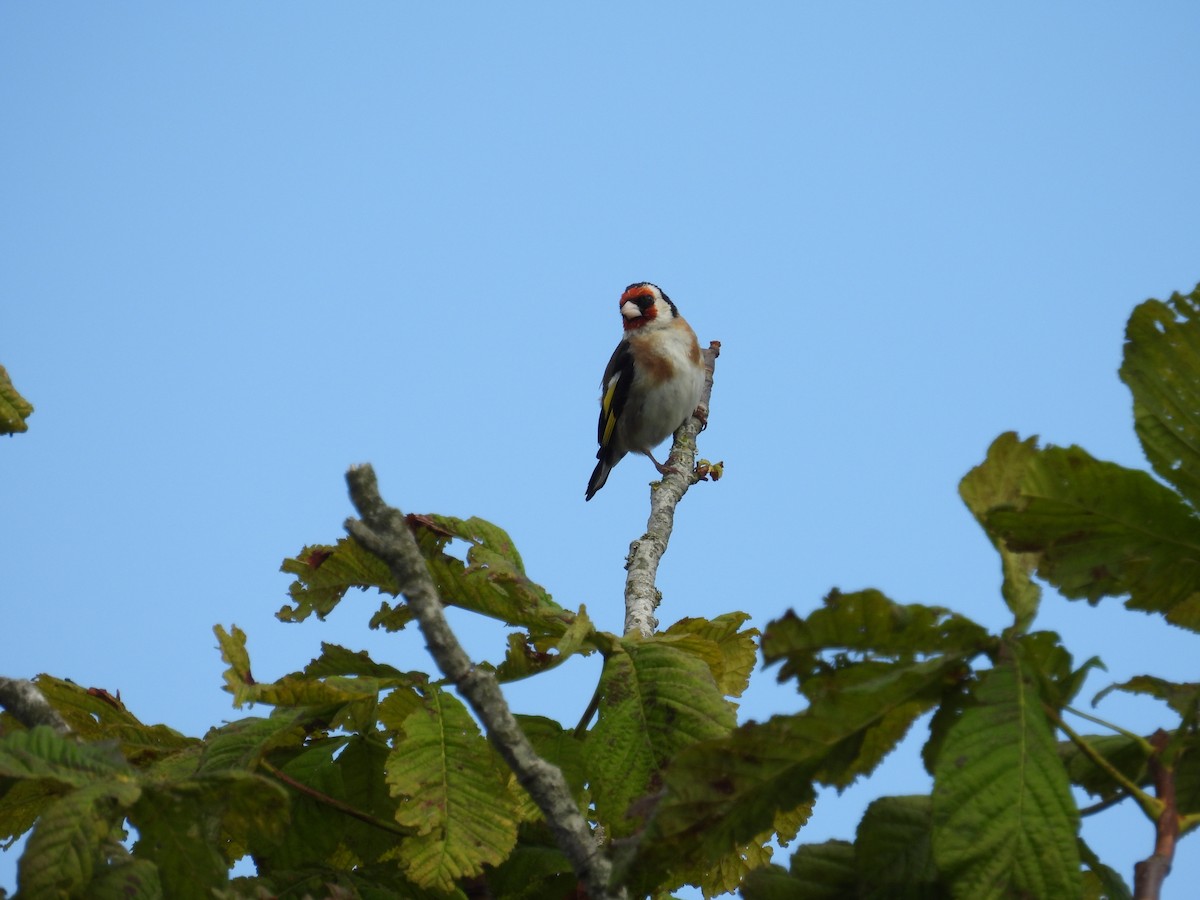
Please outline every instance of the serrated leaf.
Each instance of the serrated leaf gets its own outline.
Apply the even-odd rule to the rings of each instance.
[[[829,690],[841,690],[841,672],[861,665],[911,662],[929,657],[967,659],[983,651],[991,642],[987,631],[969,619],[939,607],[895,603],[877,590],[844,593],[834,590],[824,600],[824,605],[803,619],[790,610],[783,617],[768,624],[762,638],[763,661],[768,665],[783,660],[778,679],[797,678],[799,690],[814,701]]]
[[[122,755],[134,766],[144,766],[185,748],[198,746],[198,740],[183,735],[165,725],[147,725],[141,722],[121,704],[102,691],[85,689],[74,683],[43,674],[34,679],[38,689],[67,722],[78,737],[92,743],[108,740],[118,741]]]
[[[1110,685],[1098,693],[1093,700],[1093,705],[1098,704],[1103,697],[1113,691],[1151,696],[1163,701],[1181,717],[1183,726],[1189,725],[1195,721],[1200,711],[1200,683],[1179,683],[1148,675],[1139,675],[1120,684]]]
[[[304,731],[298,723],[300,716],[295,713],[283,712],[267,718],[252,717],[239,720],[210,731],[205,739],[205,748],[198,766],[199,773],[204,774],[232,770],[255,771],[260,760],[268,751],[281,747],[298,747],[304,739]]]
[[[385,774],[393,796],[400,798],[395,820],[418,831],[400,845],[397,856],[409,879],[422,886],[448,891],[457,879],[481,874],[484,864],[496,865],[506,858],[517,840],[517,803],[506,787],[508,770],[460,701],[442,691],[432,691],[425,707],[414,712],[403,722],[404,739],[389,756]]]
[[[321,642],[321,656],[310,661],[300,674],[312,678],[318,678],[330,676],[362,676],[376,679],[381,682],[399,684],[411,684],[414,675],[397,669],[391,665],[375,662],[365,650],[356,652],[336,644]]]
[[[3,778],[0,782],[0,839],[10,842],[32,828],[37,818],[47,805],[60,797],[70,789],[57,782],[41,779],[32,780]]]
[[[573,900],[577,897],[578,877],[561,851],[553,847],[518,845],[505,861],[488,874],[488,885],[492,896],[509,900]]]
[[[28,426],[25,421],[34,411],[34,407],[16,391],[5,368],[0,364],[0,435],[27,431]]]
[[[405,722],[411,714],[425,706],[424,696],[413,687],[401,687],[390,692],[379,704],[377,711],[380,724],[396,734],[398,738],[403,737]]]
[[[104,866],[104,849],[124,817],[123,810],[137,801],[142,789],[133,781],[107,779],[94,781],[56,800],[43,810],[18,863],[18,889],[23,897],[58,897],[83,896],[95,873]]]
[[[791,859],[789,872],[774,866],[750,873],[742,892],[744,900],[847,900],[856,896],[856,863],[853,845],[845,841],[833,840],[820,844],[809,844],[800,846]]]
[[[350,819],[342,812],[289,783],[290,814],[286,830],[279,840],[252,840],[250,848],[255,854],[268,860],[271,870],[297,868],[331,860],[343,839]],[[316,739],[300,749],[279,751],[272,758],[273,763],[289,780],[326,797],[341,800],[345,793],[342,768],[334,765],[333,757],[346,746],[350,737]]]
[[[207,900],[227,881],[228,864],[217,849],[219,837],[219,822],[215,817],[208,815],[195,791],[186,787],[171,785],[148,790],[130,812],[130,820],[138,830],[139,837],[133,848],[134,857],[152,862],[156,867],[166,896],[183,900]]]
[[[841,788],[870,772],[905,734],[915,719],[957,688],[967,657],[974,654],[986,632],[965,620],[946,618],[945,610],[895,605],[875,591],[856,595],[833,594],[824,608],[803,621],[793,615],[768,625],[763,643],[766,656],[788,660],[788,673],[796,673],[812,701],[804,712],[740,726],[728,738],[709,741],[681,750],[665,773],[666,793],[657,808],[638,863],[647,880],[662,869],[695,871],[776,824],[780,815],[812,803],[814,781]],[[932,652],[940,646],[954,653],[944,656]],[[826,651],[836,648],[840,652],[828,661]]]
[[[811,705],[806,714],[815,735],[840,735],[825,750],[825,759],[812,775],[823,782],[842,789],[862,774],[868,774],[905,733],[915,718],[940,703],[969,674],[968,661],[994,642],[984,629],[969,620],[938,607],[896,604],[879,591],[870,590],[847,594],[835,591],[825,598],[824,606],[802,619],[791,612],[767,625],[762,642],[766,664],[783,660],[780,678],[794,677]]]
[[[814,893],[808,883],[800,880],[779,865],[770,865],[750,872],[742,884],[739,896],[745,900],[807,900],[831,898],[835,895]],[[839,893],[836,897],[851,897]]]
[[[614,836],[631,834],[637,823],[627,815],[631,802],[656,788],[662,769],[676,752],[687,745],[727,734],[735,724],[734,712],[717,687],[709,667],[699,659],[674,647],[669,640],[628,638],[621,641],[621,650],[608,656],[601,676],[598,721],[586,737],[585,748],[597,817]]]
[[[112,867],[96,878],[88,885],[88,900],[162,900],[163,891],[157,868],[153,863],[145,860],[131,859]]]
[[[508,535],[500,528],[481,519],[473,518],[465,520],[443,516],[408,516],[418,544],[443,602],[476,612],[512,625],[525,626],[535,635],[563,635],[574,621],[574,615],[554,602],[546,591],[527,577],[521,559]],[[465,563],[443,551],[453,537],[468,543]]]
[[[1149,756],[1144,742],[1119,734],[1081,736],[1082,740],[1112,766],[1135,783],[1144,784],[1148,782],[1147,767]],[[1059,752],[1071,783],[1082,788],[1090,794],[1104,801],[1124,792],[1123,786],[1114,781],[1111,775],[1095,763],[1071,740],[1059,743]]]
[[[573,733],[554,720],[538,716],[516,715],[517,721],[539,757],[560,769],[567,784],[581,809],[587,809],[585,782],[587,777],[583,741],[575,737]],[[542,819],[542,813],[533,800],[518,783],[515,774],[511,774],[508,787],[519,799],[519,818],[523,821],[536,821]]]
[[[398,594],[399,589],[387,565],[351,538],[343,537],[334,545],[314,545],[304,547],[296,557],[285,559],[281,565],[281,571],[295,576],[296,580],[288,587],[293,606],[283,606],[276,615],[282,622],[301,622],[314,613],[322,620],[334,609],[351,588],[364,590],[375,588],[393,596]],[[412,615],[404,608],[392,611],[388,630],[400,630]]]
[[[385,776],[385,765],[391,749],[380,740],[353,736],[334,763],[341,772],[344,801],[351,807],[382,821],[394,821],[398,805],[390,792]],[[374,863],[395,846],[397,836],[355,818],[346,822],[346,842],[363,863]]]
[[[856,834],[855,855],[859,886],[857,896],[864,900],[936,900],[950,897],[950,890],[941,880],[933,860],[931,845],[931,798],[927,796],[889,796],[873,801],[864,813]]]
[[[1095,459],[1078,447],[1062,448],[1051,447],[1040,451],[1028,465],[1022,487],[1022,505],[994,510],[987,516],[988,525],[1001,535],[1012,551],[1038,553],[1038,574],[1070,598],[1097,602],[1103,597],[1129,595],[1126,608],[1161,613],[1173,624],[1200,631],[1200,520],[1179,496],[1145,473]]]
[[[1190,734],[1181,740],[1177,731],[1175,738],[1180,744],[1175,764],[1175,780],[1176,804],[1180,814],[1189,815],[1200,812],[1200,735]]]
[[[1123,362],[1119,373],[1133,394],[1135,428],[1148,460],[1160,477],[1177,488],[1196,507],[1200,507],[1200,291],[1200,286],[1189,295],[1173,294],[1167,302],[1148,300],[1134,309],[1127,326]]]
[[[132,770],[112,744],[84,744],[62,736],[48,726],[38,726],[28,731],[14,732],[0,739],[0,775],[18,779],[47,780],[66,786],[83,787],[99,779],[117,775],[132,775]]]
[[[1036,688],[1027,682],[1017,659],[982,674],[975,692],[975,705],[969,706],[946,736],[936,765],[933,800],[934,854],[938,868],[952,885],[955,897],[972,900],[999,900],[1023,893],[1032,897],[1079,898],[1082,890],[1077,842],[1078,815],[1050,726],[1040,704]]]
[[[1036,437],[1020,442],[1015,433],[1009,432],[999,436],[988,449],[985,461],[970,471],[960,482],[959,493],[964,502],[983,528],[1001,556],[1002,594],[1014,616],[1016,628],[1020,631],[1027,629],[1037,612],[1041,594],[1040,588],[1030,577],[1036,563],[1036,554],[1012,552],[988,525],[987,514],[995,507],[1016,504],[1020,498],[1020,486],[1028,464],[1036,452]]]
[[[1101,862],[1094,852],[1081,838],[1079,842],[1080,857],[1087,870],[1083,873],[1084,883],[1084,900],[1132,900],[1132,895],[1123,878],[1114,870]]]
[[[1094,668],[1105,669],[1098,657],[1092,657],[1076,670],[1072,668],[1073,661],[1071,655],[1062,644],[1061,638],[1056,632],[1038,631],[1020,635],[1018,639],[1021,655],[1039,675],[1038,684],[1044,702],[1058,710],[1067,706],[1076,695],[1086,679],[1088,672]]]
[[[757,660],[757,650],[755,640],[759,633],[755,628],[739,630],[742,624],[750,618],[748,614],[734,611],[711,620],[700,618],[684,618],[669,627],[661,636],[668,637],[694,635],[712,643],[717,651],[717,664],[710,664],[716,684],[725,696],[740,697],[748,685],[751,673]]]
[[[502,683],[518,680],[553,669],[577,653],[590,654],[595,649],[588,644],[595,636],[595,629],[586,613],[586,609],[582,606],[563,634],[510,633],[508,637],[508,649],[504,660],[495,670],[496,679]]]
[[[324,718],[332,727],[348,727],[354,730],[367,729],[374,720],[379,691],[409,680],[407,676],[380,678],[361,676],[330,675],[323,678],[313,678],[300,673],[287,675],[271,683],[257,682],[251,673],[245,633],[235,625],[229,634],[219,625],[214,627],[224,660],[230,664],[224,675],[225,689],[233,694],[235,706],[262,703],[284,708],[321,710]]]

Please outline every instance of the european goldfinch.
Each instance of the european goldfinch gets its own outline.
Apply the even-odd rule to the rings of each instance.
[[[681,426],[697,407],[704,383],[705,370],[697,337],[667,295],[656,285],[644,282],[628,286],[620,297],[619,306],[624,325],[624,334],[608,364],[601,383],[598,462],[588,484],[585,500],[590,500],[604,485],[612,468],[631,451],[649,456],[661,475],[673,471],[656,460],[651,450]]]

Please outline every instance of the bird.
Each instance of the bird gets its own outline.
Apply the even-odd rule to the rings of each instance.
[[[680,427],[698,407],[705,378],[703,359],[696,335],[673,302],[657,285],[645,281],[629,285],[620,296],[619,307],[625,331],[605,370],[601,383],[597,462],[587,486],[585,500],[590,500],[604,485],[612,469],[631,451],[648,456],[662,476],[674,470],[658,462],[651,450]]]

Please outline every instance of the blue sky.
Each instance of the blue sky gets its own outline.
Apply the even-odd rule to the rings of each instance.
[[[329,640],[408,668],[427,666],[419,636],[367,632],[373,600],[346,603],[327,623],[278,624],[287,583],[277,565],[304,544],[336,539],[350,510],[341,475],[351,462],[372,461],[388,499],[406,510],[485,516],[511,531],[535,580],[612,631],[621,629],[624,553],[645,524],[650,464],[627,458],[591,504],[582,495],[594,462],[597,383],[621,328],[615,300],[630,281],[660,283],[705,341],[723,341],[703,456],[726,461],[727,478],[689,493],[660,574],[663,622],[742,609],[760,626],[789,608],[808,612],[830,588],[879,587],[899,601],[947,605],[998,630],[1006,624],[996,557],[956,496],[957,481],[1007,429],[1142,467],[1119,366],[1124,323],[1135,303],[1200,282],[1200,85],[1192,65],[1200,21],[1195,4],[762,4],[553,5],[7,3],[0,7],[0,361],[37,409],[28,433],[0,443],[0,535],[7,637],[3,675],[52,674],[117,691],[138,716],[194,734],[239,715],[222,689],[213,623],[244,627],[260,679],[298,669]],[[1196,638],[1110,603],[1094,610],[1049,594],[1038,625],[1063,632],[1078,661],[1098,653],[1109,666],[1084,691],[1143,672],[1193,681]],[[924,725],[873,779],[820,802],[804,840],[848,837],[872,796],[928,790],[916,756]],[[598,664],[588,659],[553,684],[515,686],[516,707],[573,721],[587,703]],[[1132,808],[1087,823],[1085,837],[1128,879],[1153,837]],[[762,672],[742,707],[749,718],[797,708],[796,693]],[[1100,713],[1146,732],[1174,721],[1164,709],[1109,698]],[[1185,840],[1164,897],[1182,899],[1200,875],[1193,840]],[[463,637],[478,658],[500,653],[496,631],[470,628]],[[13,885],[13,852],[0,857],[0,885]]]

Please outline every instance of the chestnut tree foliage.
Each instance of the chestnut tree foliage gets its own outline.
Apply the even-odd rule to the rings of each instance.
[[[1004,433],[960,484],[961,497],[996,547],[1011,625],[997,634],[947,608],[893,602],[880,590],[833,591],[807,616],[790,611],[757,633],[745,612],[679,621],[649,638],[598,632],[583,607],[562,606],[528,575],[516,547],[502,528],[481,520],[417,514],[406,518],[443,603],[508,625],[506,644],[478,663],[501,681],[556,678],[553,670],[575,654],[600,654],[604,663],[586,720],[567,724],[531,712],[517,718],[539,755],[559,768],[612,866],[614,896],[666,898],[684,884],[698,885],[708,897],[735,890],[748,900],[795,898],[1120,898],[1157,896],[1180,839],[1200,823],[1199,683],[1171,683],[1149,673],[1107,688],[1163,700],[1171,712],[1154,735],[1140,735],[1074,711],[1085,676],[1099,660],[1075,661],[1061,635],[1036,628],[1042,578],[1066,597],[1095,604],[1109,598],[1193,632],[1200,630],[1200,289],[1138,306],[1129,320],[1121,376],[1133,394],[1134,424],[1153,472],[1136,471],[1094,458],[1080,447],[1052,447]],[[18,865],[21,897],[156,898],[571,898],[585,895],[545,820],[455,692],[439,673],[408,671],[332,643],[300,669],[269,682],[255,679],[241,629],[216,627],[233,705],[259,712],[194,737],[142,722],[115,697],[44,674],[35,683],[71,731],[0,716],[0,835],[30,835]],[[282,566],[294,578],[282,622],[332,615],[353,588],[379,596],[368,626],[395,631],[410,625],[411,611],[389,568],[351,537],[304,548]],[[922,761],[934,780],[931,795],[884,797],[868,806],[853,841],[794,844],[813,815],[817,785],[841,789],[871,772],[925,713],[932,713]],[[1111,870],[1079,837],[1080,819],[1124,800],[1144,810],[1146,859],[1133,874]],[[759,661],[799,692],[795,710],[738,725],[736,703]],[[29,412],[0,369],[0,404]],[[231,878],[231,865],[249,855],[255,875]]]

